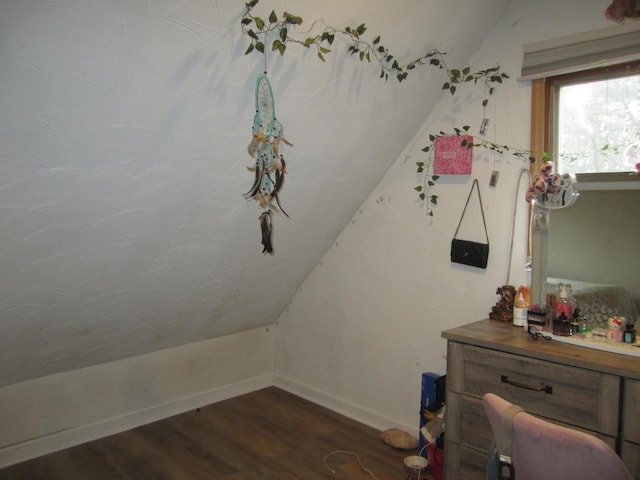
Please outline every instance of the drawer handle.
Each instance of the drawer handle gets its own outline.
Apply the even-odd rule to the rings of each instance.
[[[544,392],[548,394],[552,394],[553,390],[551,386],[546,385],[540,386],[531,385],[524,383],[511,380],[505,375],[501,375],[501,382],[520,388],[526,389],[528,390]]]

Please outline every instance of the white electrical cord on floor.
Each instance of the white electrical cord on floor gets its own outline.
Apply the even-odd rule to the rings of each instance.
[[[334,455],[339,454],[346,454],[351,455],[356,457],[360,466],[362,470],[369,474],[374,480],[378,480],[376,476],[368,469],[364,466],[358,454],[350,451],[338,450],[339,451],[334,451],[324,456],[323,462],[326,468],[330,470],[332,474],[336,474],[336,471],[331,468],[327,463],[327,458]]]

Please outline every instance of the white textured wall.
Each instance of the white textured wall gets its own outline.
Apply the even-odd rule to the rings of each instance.
[[[421,372],[446,373],[446,344],[440,334],[442,330],[486,317],[497,299],[496,290],[507,278],[510,229],[517,176],[527,163],[511,156],[494,156],[476,149],[471,177],[442,177],[433,192],[440,196],[433,220],[427,220],[415,197],[415,162],[425,158],[421,148],[428,144],[428,134],[468,124],[475,135],[483,115],[476,90],[462,86],[454,98],[444,95],[437,109],[429,113],[424,126],[378,185],[327,254],[303,284],[278,323],[276,338],[276,383],[384,429],[396,425],[417,430]],[[518,76],[523,44],[612,25],[602,17],[607,2],[574,0],[546,1],[516,0],[475,56],[472,66],[486,67],[498,64],[514,78]],[[492,247],[487,271],[453,265],[449,262],[449,246],[473,178],[479,178]],[[511,80],[491,98],[486,114],[491,120],[488,139],[517,148],[529,148],[530,85]],[[522,237],[516,243],[511,284],[524,280],[524,241]],[[488,188],[490,172],[495,168],[501,172],[497,188]],[[520,221],[527,214],[521,210]]]

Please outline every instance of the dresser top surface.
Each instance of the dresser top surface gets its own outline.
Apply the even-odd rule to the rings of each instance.
[[[515,327],[510,323],[487,319],[447,330],[442,332],[442,337],[450,341],[473,345],[544,360],[600,371],[606,373],[640,379],[640,357],[624,355],[566,343],[554,340],[547,340],[541,337],[536,340],[521,327]]]

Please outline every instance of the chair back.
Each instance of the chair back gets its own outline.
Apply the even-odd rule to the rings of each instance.
[[[511,461],[517,480],[565,480],[569,479],[592,480],[633,480],[632,476],[614,450],[602,440],[588,433],[557,425],[522,411],[513,416],[511,435]],[[504,399],[492,393],[488,393],[483,396],[483,406],[490,425],[495,443],[499,449],[502,439],[503,418],[510,410],[513,414],[512,404]],[[488,473],[488,478],[497,478],[492,476]]]

